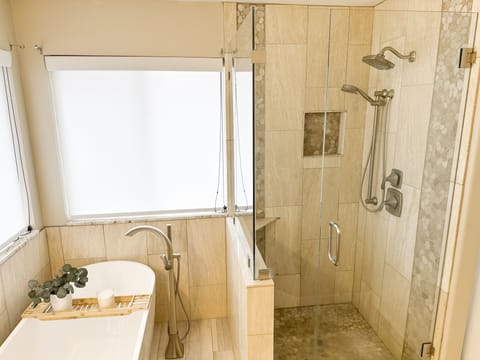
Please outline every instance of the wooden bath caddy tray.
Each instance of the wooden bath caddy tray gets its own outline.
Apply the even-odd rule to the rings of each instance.
[[[22,314],[22,318],[35,318],[41,320],[49,320],[72,319],[115,316],[128,315],[135,311],[147,310],[149,306],[151,298],[151,295],[130,295],[128,296],[119,296],[115,297],[115,307],[106,309],[99,309],[97,299],[95,298],[83,298],[73,299],[73,310],[54,312],[50,303],[41,303],[34,307],[32,302]]]

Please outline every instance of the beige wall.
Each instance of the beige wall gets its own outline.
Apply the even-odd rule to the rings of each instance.
[[[470,306],[470,312],[463,346],[462,359],[467,360],[475,360],[480,352],[480,345],[478,341],[480,337],[480,254],[477,244],[476,248],[477,254],[476,258],[477,264],[476,281]],[[475,260],[475,256],[470,256],[466,259],[461,251],[459,251],[459,256],[461,260],[467,260],[464,268],[460,270],[457,266],[455,278],[458,281],[462,281],[463,277],[456,276],[459,273],[465,275],[465,270],[469,269],[468,279],[472,278],[473,263]],[[478,65],[471,71],[474,71],[472,77],[475,79],[471,85],[473,96],[477,98],[475,102],[473,99],[469,102],[472,104],[469,115],[473,118],[473,103],[478,104],[478,79],[479,66]],[[465,281],[465,285],[461,286],[459,292],[458,284],[453,283],[454,289],[458,291],[457,296],[467,298],[470,291],[470,281]],[[475,166],[480,155],[480,151],[477,141],[476,145],[473,149],[473,153],[471,157],[472,162]],[[461,339],[462,330],[454,327],[446,329],[447,336],[453,333],[458,334],[456,339],[452,339],[458,341],[458,336]],[[441,349],[441,358],[445,359],[455,353],[450,353],[444,348],[448,345],[448,341],[446,345],[443,349],[439,343],[436,348]],[[464,212],[467,216],[477,220],[478,213],[473,208]],[[461,308],[460,312],[464,313],[463,303],[458,301],[454,297],[453,302],[456,308]],[[478,244],[476,235],[468,239],[463,232],[463,239]],[[477,222],[470,223],[470,230],[478,234],[476,227]],[[473,8],[477,12],[480,7],[480,1],[475,0]],[[470,167],[468,187],[472,187],[471,181],[472,171]],[[474,248],[462,248],[464,252],[473,252]],[[453,322],[451,320],[452,316],[449,313],[450,321],[447,325],[451,326]],[[479,38],[478,31],[476,40],[478,45]],[[477,128],[479,119],[477,114],[476,120]],[[464,170],[467,165],[463,165],[460,170]],[[466,174],[461,173],[462,181]],[[454,258],[452,253],[449,258]],[[466,155],[464,161],[467,162]],[[455,345],[453,349],[458,349]],[[477,65],[478,63],[478,54],[477,56]],[[463,186],[459,191],[463,190]],[[477,175],[473,174],[474,178]],[[474,189],[476,184],[473,184]],[[468,200],[466,204],[468,207]],[[462,250],[461,246],[459,250]],[[443,324],[443,318],[441,323]]]
[[[103,1],[47,0],[43,1],[27,0],[16,0],[11,2],[17,40],[27,47],[19,52],[32,141],[36,172],[45,224],[51,226],[65,224],[62,185],[59,170],[59,161],[56,150],[55,121],[52,111],[48,80],[42,57],[33,47],[34,43],[42,46],[45,54],[160,56],[194,56],[215,57],[220,56],[220,50],[223,46],[223,25],[222,4],[194,4],[190,3],[148,0],[111,0]]]
[[[345,120],[341,131],[343,140],[343,155],[326,157],[324,194],[320,268],[317,259],[318,248],[320,209],[321,159],[317,157],[303,157],[304,117],[305,112],[319,112],[325,110],[324,103],[330,10],[324,7],[306,6],[266,5],[266,18],[267,66],[266,71],[266,166],[265,176],[266,204],[266,217],[280,217],[276,225],[276,238],[274,243],[267,243],[266,262],[275,274],[275,307],[286,307],[302,305],[351,302],[352,292],[358,199],[363,132],[366,103],[353,95],[347,96],[339,90],[344,83],[352,83],[364,89],[368,87],[368,66],[360,62],[362,54],[368,53],[370,46],[373,14],[371,9],[350,8],[336,8],[331,11],[332,31],[330,41],[329,101],[327,110],[345,112]],[[343,229],[340,266],[336,268],[327,261],[327,223],[331,220],[337,221]]]
[[[172,224],[172,234],[174,251],[181,254],[181,267],[180,290],[187,311],[193,320],[226,317],[226,271],[225,248],[225,217],[211,217],[213,218],[185,219],[181,220],[127,223],[96,225],[49,227],[47,231],[52,273],[56,273],[64,263],[80,266],[106,260],[129,260],[136,261],[149,265],[156,273],[156,321],[167,321],[168,300],[167,293],[168,279],[160,254],[166,253],[162,240],[152,234],[144,232],[125,238],[124,233],[133,226],[144,224],[155,226],[166,231],[166,223]],[[177,311],[180,319],[185,319],[178,305]]]
[[[480,351],[480,344],[477,342],[480,337],[480,260],[477,267],[475,290],[472,299],[470,310],[470,316],[465,338],[465,341],[462,354],[462,359],[467,360],[473,360],[477,358]]]
[[[9,1],[5,0],[1,0],[0,3],[0,48],[7,51],[10,50],[10,44],[16,42],[14,33],[10,7]]]
[[[248,259],[251,255],[250,247],[239,223],[234,224],[231,218],[228,217],[226,227],[227,257],[227,290],[228,318],[234,344],[235,358],[239,360],[273,360],[274,304],[274,285],[272,280],[265,280],[257,281],[253,280],[253,271],[248,265]]]

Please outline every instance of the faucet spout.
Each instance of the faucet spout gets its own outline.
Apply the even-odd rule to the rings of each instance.
[[[171,270],[173,267],[173,247],[171,239],[171,226],[169,223],[167,226],[167,235],[161,230],[153,226],[146,225],[142,225],[134,227],[128,230],[124,235],[130,237],[140,232],[145,231],[150,232],[154,234],[163,239],[166,245],[167,249],[167,254],[161,258],[164,262],[166,270]]]

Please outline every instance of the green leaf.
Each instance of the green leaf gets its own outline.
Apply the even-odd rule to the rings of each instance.
[[[32,290],[28,292],[28,297],[31,299],[33,299],[37,297],[36,291],[34,290]]]
[[[88,270],[84,268],[80,268],[78,272],[78,276],[81,277],[86,277],[88,274]]]
[[[70,264],[66,264],[62,267],[62,271],[65,272],[70,272],[72,270],[72,266]]]
[[[46,299],[50,297],[50,291],[48,289],[44,289],[40,295],[40,297],[46,300]]]
[[[34,297],[36,298],[32,298],[32,303],[33,301],[34,305],[37,305],[42,302],[42,299],[38,297]]]
[[[51,288],[53,286],[53,282],[52,281],[48,281],[44,283],[43,287],[46,288]]]
[[[59,288],[56,294],[58,298],[64,298],[67,294],[67,290],[66,290],[62,287],[60,288]]]
[[[36,287],[40,286],[39,282],[36,280],[29,280],[28,285],[29,288],[32,289],[36,288]]]

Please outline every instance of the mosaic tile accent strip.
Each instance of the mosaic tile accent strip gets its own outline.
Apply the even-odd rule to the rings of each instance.
[[[256,194],[255,199],[256,216],[260,218],[265,218],[265,90],[265,64],[255,64],[254,69],[254,93],[255,103],[254,107],[255,115],[255,187]]]
[[[255,28],[254,26],[255,34],[254,33],[255,40],[255,49],[261,49],[265,48],[265,4],[257,4],[254,5],[256,9],[255,14]],[[241,26],[246,17],[250,14],[251,8],[253,5],[244,3],[239,3],[237,6],[237,29]]]
[[[251,8],[251,4],[245,3],[238,3],[237,6],[237,30],[241,26],[245,19],[250,13]]]
[[[347,360],[393,360],[394,358],[374,331],[356,309],[350,304],[339,304],[335,305],[314,306],[291,308],[275,309],[274,338],[274,360],[286,360],[299,359],[303,360],[318,359]]]
[[[449,223],[445,215],[449,205],[450,179],[452,173],[456,146],[456,133],[461,130],[458,121],[461,110],[465,69],[457,69],[458,49],[468,44],[471,18],[471,14],[462,13],[444,12],[442,16],[440,37],[431,114],[428,134],[426,156],[423,178],[414,260],[414,264],[404,347],[403,360],[414,360],[421,359],[419,353],[422,342],[431,341],[435,322],[437,283],[438,275],[441,270],[440,258],[444,250],[442,246],[445,228]],[[457,10],[466,11],[471,9],[471,1],[445,0],[443,6],[444,10]]]
[[[321,156],[323,151],[324,135],[324,126],[325,113],[305,113],[304,134],[304,147],[303,152],[304,156]],[[341,116],[341,112],[328,112],[327,114],[325,144],[325,155],[334,155],[339,154],[339,149]]]
[[[442,11],[457,12],[466,12],[471,11],[473,3],[473,0],[443,0],[442,7]]]
[[[255,64],[254,69],[254,104],[255,126],[255,204],[256,216],[259,218],[265,218],[265,68],[266,64]],[[255,7],[254,29],[255,45],[256,49],[265,49],[265,5],[258,3]],[[237,30],[250,12],[252,5],[247,3],[239,3],[237,6]],[[256,236],[262,237],[261,232]]]

